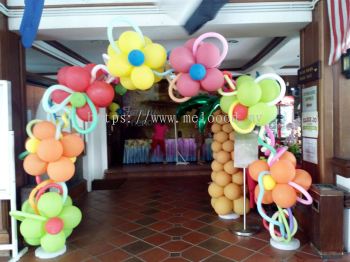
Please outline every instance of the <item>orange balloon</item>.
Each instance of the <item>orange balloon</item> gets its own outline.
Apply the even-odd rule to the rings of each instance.
[[[40,140],[51,138],[54,138],[55,136],[56,129],[55,125],[51,122],[47,121],[42,121],[34,125],[32,132],[35,137]]]
[[[266,191],[265,189],[264,194],[262,201],[263,204],[269,204],[273,203],[272,195],[272,191]],[[255,202],[257,202],[258,197],[260,190],[259,186],[258,184],[255,188],[254,193],[255,198]]]
[[[28,175],[36,176],[41,175],[45,173],[47,168],[47,163],[41,160],[37,155],[38,154],[30,154],[24,158],[23,167],[26,173],[30,174]]]
[[[250,164],[249,167],[249,173],[252,179],[256,181],[258,181],[259,174],[263,171],[267,171],[269,170],[269,166],[268,166],[267,162],[266,162],[262,160],[257,160]]]
[[[289,208],[296,204],[297,199],[297,195],[295,190],[294,189],[294,188],[287,184],[277,184],[273,190],[272,191],[272,198],[273,200],[276,204],[277,205],[282,208]]]
[[[285,160],[289,161],[294,165],[292,166],[296,167],[297,162],[296,158],[293,153],[292,153],[288,151],[287,151],[278,159],[281,160]]]
[[[295,176],[295,168],[291,162],[286,160],[279,160],[270,167],[270,171],[272,176],[276,182],[277,183],[281,183],[285,184],[293,180]]]
[[[304,189],[308,190],[310,187],[312,183],[312,178],[310,174],[306,171],[301,169],[296,169],[296,173],[295,177],[293,181],[294,182],[299,185],[303,187]]]
[[[42,160],[46,162],[52,162],[56,161],[62,156],[63,152],[63,148],[61,142],[52,138],[48,138],[50,139],[45,139],[41,141],[38,147],[37,151],[38,157]]]
[[[63,148],[63,156],[69,157],[76,157],[80,155],[83,152],[84,148],[84,143],[80,136],[76,134],[70,134],[66,135],[60,140],[62,144]]]
[[[57,182],[63,182],[67,181],[73,177],[75,171],[75,167],[74,165],[70,159],[66,157],[61,157],[60,159],[54,162],[52,162],[48,164],[47,173],[50,178],[51,179]]]

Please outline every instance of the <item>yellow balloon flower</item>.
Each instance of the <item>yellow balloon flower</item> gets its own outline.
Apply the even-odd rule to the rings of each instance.
[[[266,175],[263,177],[263,181],[264,189],[269,191],[271,190],[275,187],[276,183],[272,176],[270,175]]]
[[[36,153],[39,145],[40,144],[40,140],[39,140],[35,138],[31,138],[27,140],[25,144],[25,149],[30,153]]]
[[[142,90],[146,90],[152,87],[154,83],[158,82],[161,78],[154,74],[154,71],[162,72],[167,56],[165,48],[159,44],[153,43],[149,38],[145,36],[142,39],[141,35],[133,31],[126,31],[120,35],[119,39],[115,43],[117,48],[115,49],[110,45],[107,51],[109,58],[107,65],[110,74],[116,77],[119,77],[121,83],[126,89],[133,90],[137,89]]]

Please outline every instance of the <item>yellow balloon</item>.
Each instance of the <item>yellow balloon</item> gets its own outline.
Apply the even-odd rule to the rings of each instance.
[[[111,75],[120,77],[129,76],[133,67],[132,66],[129,62],[127,57],[125,54],[121,53],[115,56],[111,57],[110,58],[107,63],[107,67]]]
[[[119,46],[122,52],[123,52],[128,55],[130,51],[137,49],[140,50],[144,47],[144,42],[140,35],[137,33],[133,31],[126,31],[121,34],[119,38]]]
[[[25,147],[28,152],[31,153],[36,153],[39,145],[40,144],[40,140],[39,140],[35,138],[30,138],[30,140],[29,138],[25,144]]]
[[[114,102],[112,102],[108,107],[108,108],[111,112],[115,112],[116,111],[120,108],[119,104],[118,104]]]
[[[272,176],[270,175],[266,175],[263,177],[263,181],[264,189],[269,191],[271,190],[275,187],[276,183]]]
[[[159,68],[163,66],[165,64],[167,56],[165,48],[162,45],[153,43],[146,46],[143,50],[143,52],[145,56],[145,64],[153,69]]]
[[[107,49],[107,53],[110,58],[117,55],[118,53],[113,49],[112,45],[109,45]],[[117,47],[118,49],[119,47],[118,41],[115,41],[115,43]]]
[[[113,121],[117,120],[117,116],[118,116],[117,112],[116,112],[112,111],[114,112],[109,112],[108,117],[109,119]]]
[[[145,45],[153,44],[151,43],[153,43],[151,39],[149,37],[145,36],[144,35]]]
[[[77,158],[78,157],[73,157],[69,159],[73,162],[71,163],[75,163]]]
[[[129,77],[121,77],[120,79],[120,83],[121,83],[123,87],[129,90],[135,90],[136,88],[132,81],[131,82],[131,78]]]
[[[163,79],[164,78],[159,76],[155,74],[154,75],[155,79],[154,82],[157,83]],[[160,69],[156,69],[154,70],[160,73],[163,73],[164,72],[163,68],[158,68]]]
[[[154,83],[154,75],[151,69],[148,67],[144,65],[142,65],[142,66],[134,68],[131,73],[131,78],[132,82],[136,88],[143,90],[147,90],[147,89],[151,88]]]

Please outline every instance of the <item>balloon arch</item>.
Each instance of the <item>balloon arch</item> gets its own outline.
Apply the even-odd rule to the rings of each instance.
[[[212,147],[214,154],[212,181],[208,191],[212,198],[212,204],[216,212],[221,215],[235,212],[243,214],[237,203],[242,197],[241,186],[244,182],[233,164],[233,148],[234,132],[245,134],[251,133],[256,127],[260,128],[258,142],[262,147],[267,159],[254,161],[249,167],[249,172],[252,179],[258,182],[255,191],[256,203],[264,225],[274,240],[287,244],[297,232],[297,222],[292,212],[292,207],[298,202],[309,205],[313,202],[307,191],[311,184],[311,177],[306,171],[296,168],[296,161],[294,155],[288,152],[286,147],[276,148],[273,134],[267,125],[277,117],[277,105],[285,95],[286,85],[281,77],[273,73],[264,74],[256,78],[244,74],[235,80],[229,72],[222,72],[218,68],[227,55],[228,47],[226,39],[218,33],[206,33],[195,39],[191,39],[182,46],[174,48],[167,58],[167,52],[163,46],[154,42],[142,33],[138,26],[126,19],[115,19],[107,29],[109,44],[107,54],[103,54],[105,64],[99,65],[89,64],[83,67],[75,66],[61,68],[57,75],[58,84],[47,89],[42,100],[42,105],[47,115],[47,120],[34,120],[29,122],[26,129],[28,136],[25,146],[26,151],[19,156],[23,160],[23,166],[26,173],[35,177],[37,185],[30,194],[28,200],[24,202],[20,211],[11,210],[10,215],[21,221],[20,231],[28,245],[39,246],[37,252],[53,257],[65,252],[66,239],[78,225],[82,218],[82,213],[72,202],[65,183],[74,175],[76,158],[84,151],[84,143],[80,135],[93,132],[97,124],[99,108],[109,107],[111,120],[121,113],[119,106],[113,101],[115,95],[123,95],[127,91],[149,89],[164,77],[169,81],[169,97],[179,104],[177,111],[178,119],[187,112],[196,109],[199,117],[198,125],[199,131],[203,132],[212,115],[228,116],[229,125],[218,121],[212,125],[214,140]],[[113,27],[121,22],[128,23],[135,31],[124,31],[116,42],[113,37]],[[271,217],[267,216],[262,204],[276,204],[278,211]],[[208,38],[216,38],[221,44],[221,48],[210,42],[203,42]],[[86,129],[81,127],[83,122],[90,123]],[[74,132],[65,131],[71,124]]]

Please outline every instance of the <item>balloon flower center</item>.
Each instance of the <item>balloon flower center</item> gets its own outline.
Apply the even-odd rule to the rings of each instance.
[[[63,220],[57,217],[53,217],[55,218],[51,218],[46,222],[45,227],[45,229],[48,233],[53,235],[57,234],[62,231],[64,225]]]
[[[86,103],[86,99],[85,97],[82,93],[76,92],[72,94],[70,98],[70,102],[74,108],[75,107],[78,108],[83,107]]]
[[[239,121],[241,121],[247,118],[248,114],[248,108],[245,106],[241,104],[238,104],[234,107],[233,112],[233,118]]]
[[[145,58],[143,53],[139,50],[135,49],[136,50],[133,50],[129,53],[128,58],[129,63],[134,66],[141,66],[144,62]]]
[[[203,79],[206,75],[206,71],[205,67],[201,64],[193,64],[190,69],[189,73],[192,79],[198,81]]]

